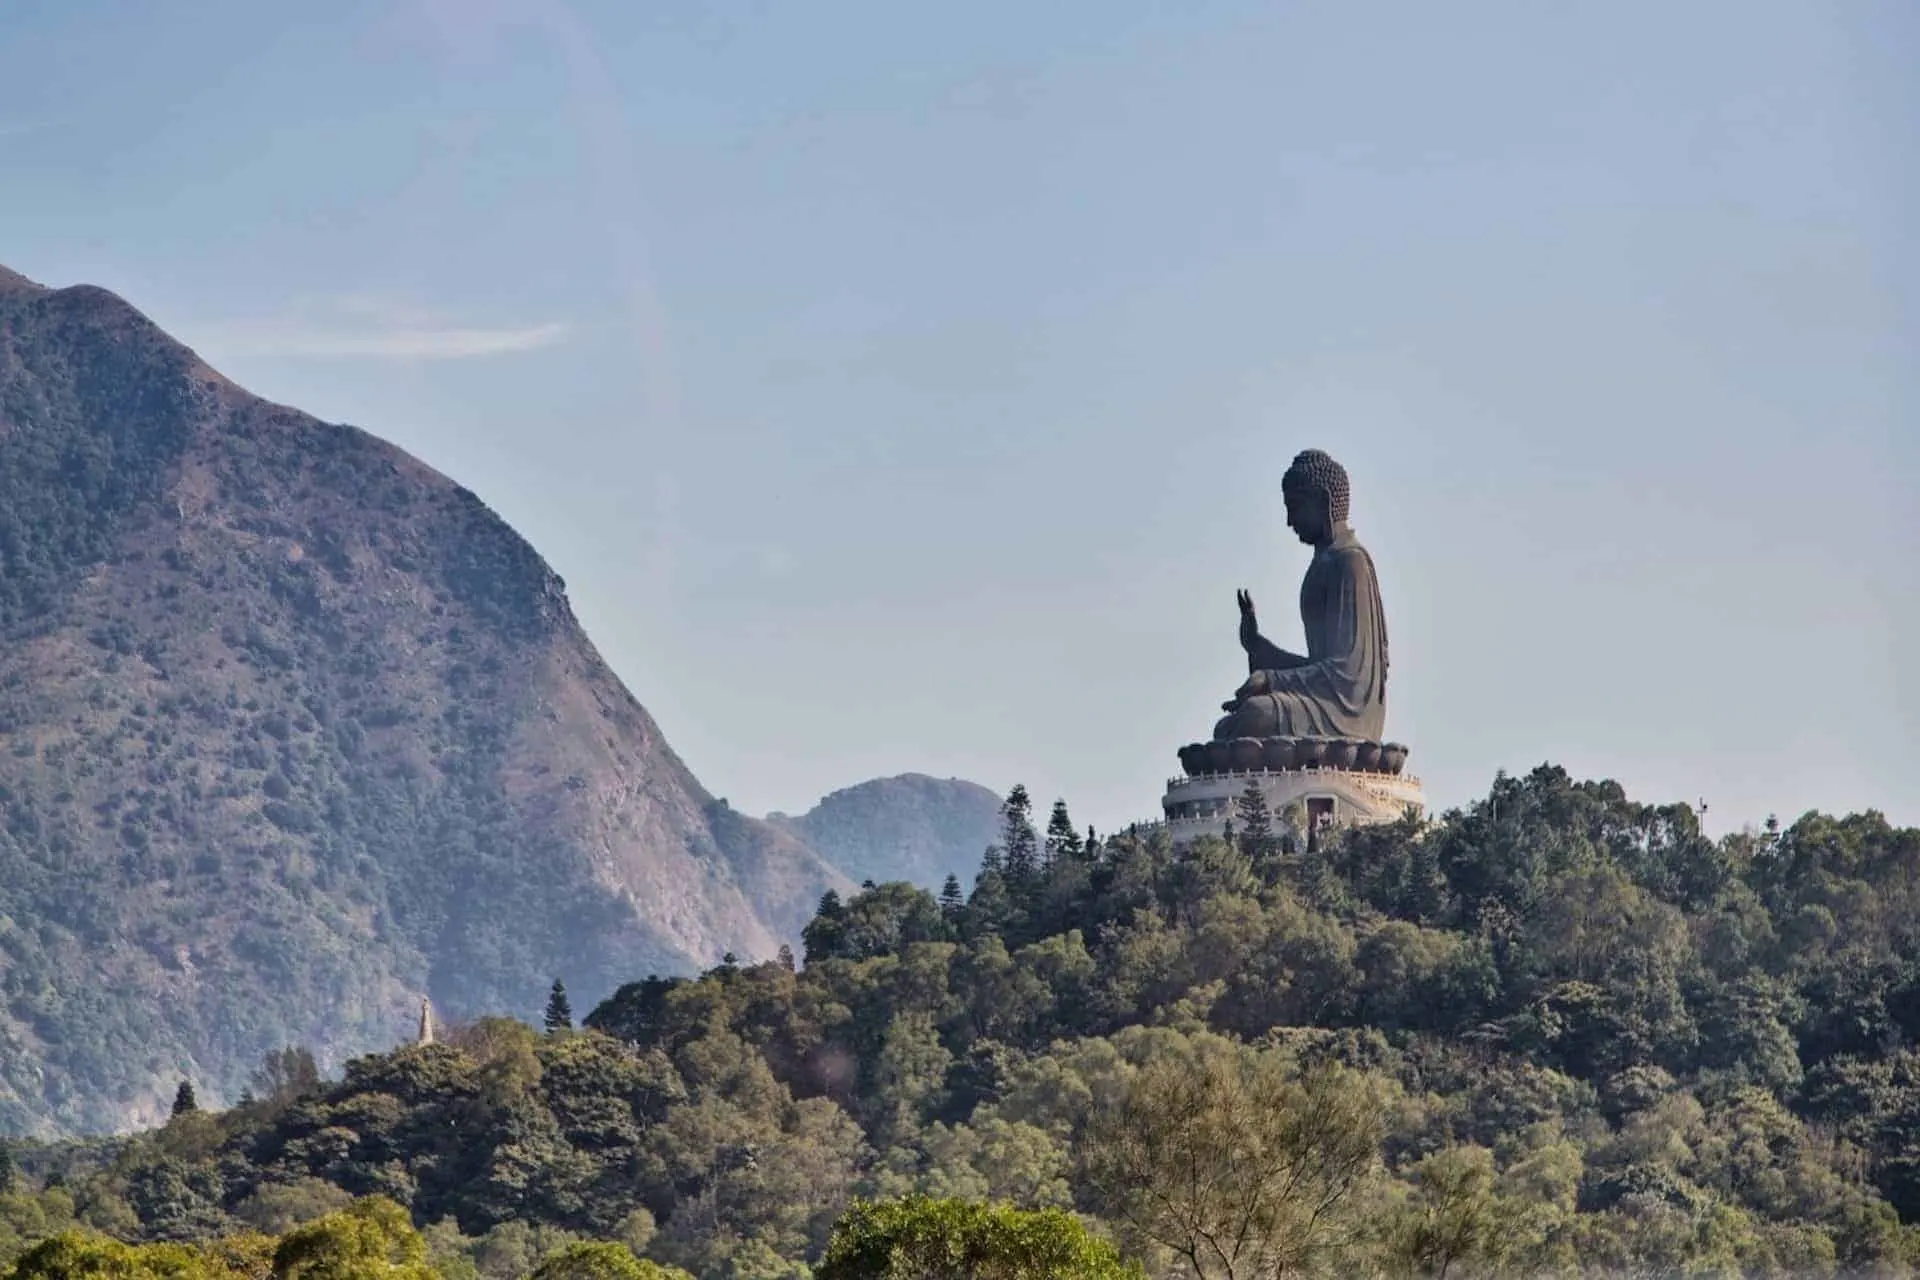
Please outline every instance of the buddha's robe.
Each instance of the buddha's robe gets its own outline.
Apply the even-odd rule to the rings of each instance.
[[[1216,726],[1215,738],[1287,736],[1352,738],[1379,741],[1384,730],[1385,691],[1388,667],[1387,630],[1373,562],[1349,529],[1342,529],[1327,546],[1318,549],[1303,579],[1299,603],[1308,648],[1304,664],[1262,637],[1256,637],[1249,648],[1249,671],[1266,673],[1270,692],[1245,698]]]

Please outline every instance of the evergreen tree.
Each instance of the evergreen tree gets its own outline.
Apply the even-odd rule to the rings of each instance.
[[[1077,829],[1070,817],[1064,799],[1054,801],[1047,827],[1044,842],[1044,864],[1049,867],[1063,859],[1077,859],[1082,856],[1083,846]]]
[[[1429,922],[1439,915],[1446,896],[1446,878],[1433,843],[1416,837],[1407,840],[1408,858],[1408,872],[1400,910],[1407,918],[1422,922]]]
[[[820,960],[829,959],[838,955],[844,943],[847,926],[847,910],[836,890],[828,890],[821,897],[814,919],[805,926],[802,932],[805,962],[810,965]]]
[[[0,1139],[0,1196],[9,1192],[13,1189],[17,1174],[10,1144]]]
[[[1235,802],[1235,811],[1239,821],[1238,848],[1256,870],[1266,875],[1278,850],[1278,841],[1275,833],[1272,813],[1265,795],[1255,781],[1251,780]]]
[[[544,1027],[548,1033],[573,1030],[573,1017],[569,1000],[563,984],[559,978],[554,978],[544,1016]]]
[[[1032,807],[1029,795],[1023,784],[1015,784],[1001,808],[1001,857],[1003,873],[1010,889],[1020,892],[1030,888],[1039,870],[1039,838],[1032,821]]]
[[[1002,934],[1018,914],[1003,876],[999,871],[987,870],[978,877],[960,922],[962,940],[973,941],[986,936]]]
[[[942,917],[950,922],[956,919],[965,906],[965,898],[958,876],[950,873],[945,880],[939,899]]]
[[[796,961],[791,946],[783,942],[778,949],[777,960],[781,967],[790,973],[796,972]]]
[[[196,1095],[190,1080],[183,1079],[179,1084],[171,1111],[171,1116],[176,1117],[198,1110]]]

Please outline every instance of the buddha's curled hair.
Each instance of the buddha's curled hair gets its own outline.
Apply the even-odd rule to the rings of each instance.
[[[1282,491],[1311,489],[1326,493],[1329,497],[1332,521],[1339,522],[1348,520],[1350,493],[1349,477],[1345,469],[1326,452],[1316,449],[1308,449],[1299,453],[1283,476]]]

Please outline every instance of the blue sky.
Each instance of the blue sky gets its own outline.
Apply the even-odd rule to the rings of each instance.
[[[1920,823],[1920,525],[1912,495],[1920,474],[1920,10],[1904,0],[1708,0],[1571,5],[1099,0],[951,5],[400,0],[322,5],[12,0],[0,9],[0,262],[42,281],[110,286],[256,393],[385,435],[479,492],[555,564],[593,638],[706,784],[746,810],[802,809],[828,789],[904,769],[1029,786],[1104,827],[1153,814],[1179,744],[1204,736],[1242,674],[1232,592],[1249,586],[1275,639],[1298,638],[1293,602],[1307,555],[1284,529],[1278,477],[1300,447],[1328,448],[1354,475],[1354,524],[1379,564],[1394,646],[1388,724],[1441,806],[1482,795],[1493,774],[1552,760],[1651,800],[1708,800],[1712,828],[1866,806]]]

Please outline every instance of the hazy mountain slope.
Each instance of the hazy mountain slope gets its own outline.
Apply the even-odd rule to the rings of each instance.
[[[96,287],[47,290],[0,270],[0,1130],[102,1125],[153,1118],[181,1072],[230,1095],[263,1050],[300,1041],[333,1058],[402,1036],[424,990],[447,1012],[534,1010],[550,979],[563,976],[583,1006],[644,971],[773,952],[824,890],[847,882],[791,833],[725,811],[694,779],[576,625],[557,575],[473,495],[384,441],[256,399],[222,378],[120,299]]]
[[[985,848],[996,839],[1000,798],[979,784],[956,779],[941,780],[916,773],[870,781],[832,793],[803,816],[770,815],[768,821],[797,835],[855,880],[905,880],[937,890],[950,872],[970,887]]]

